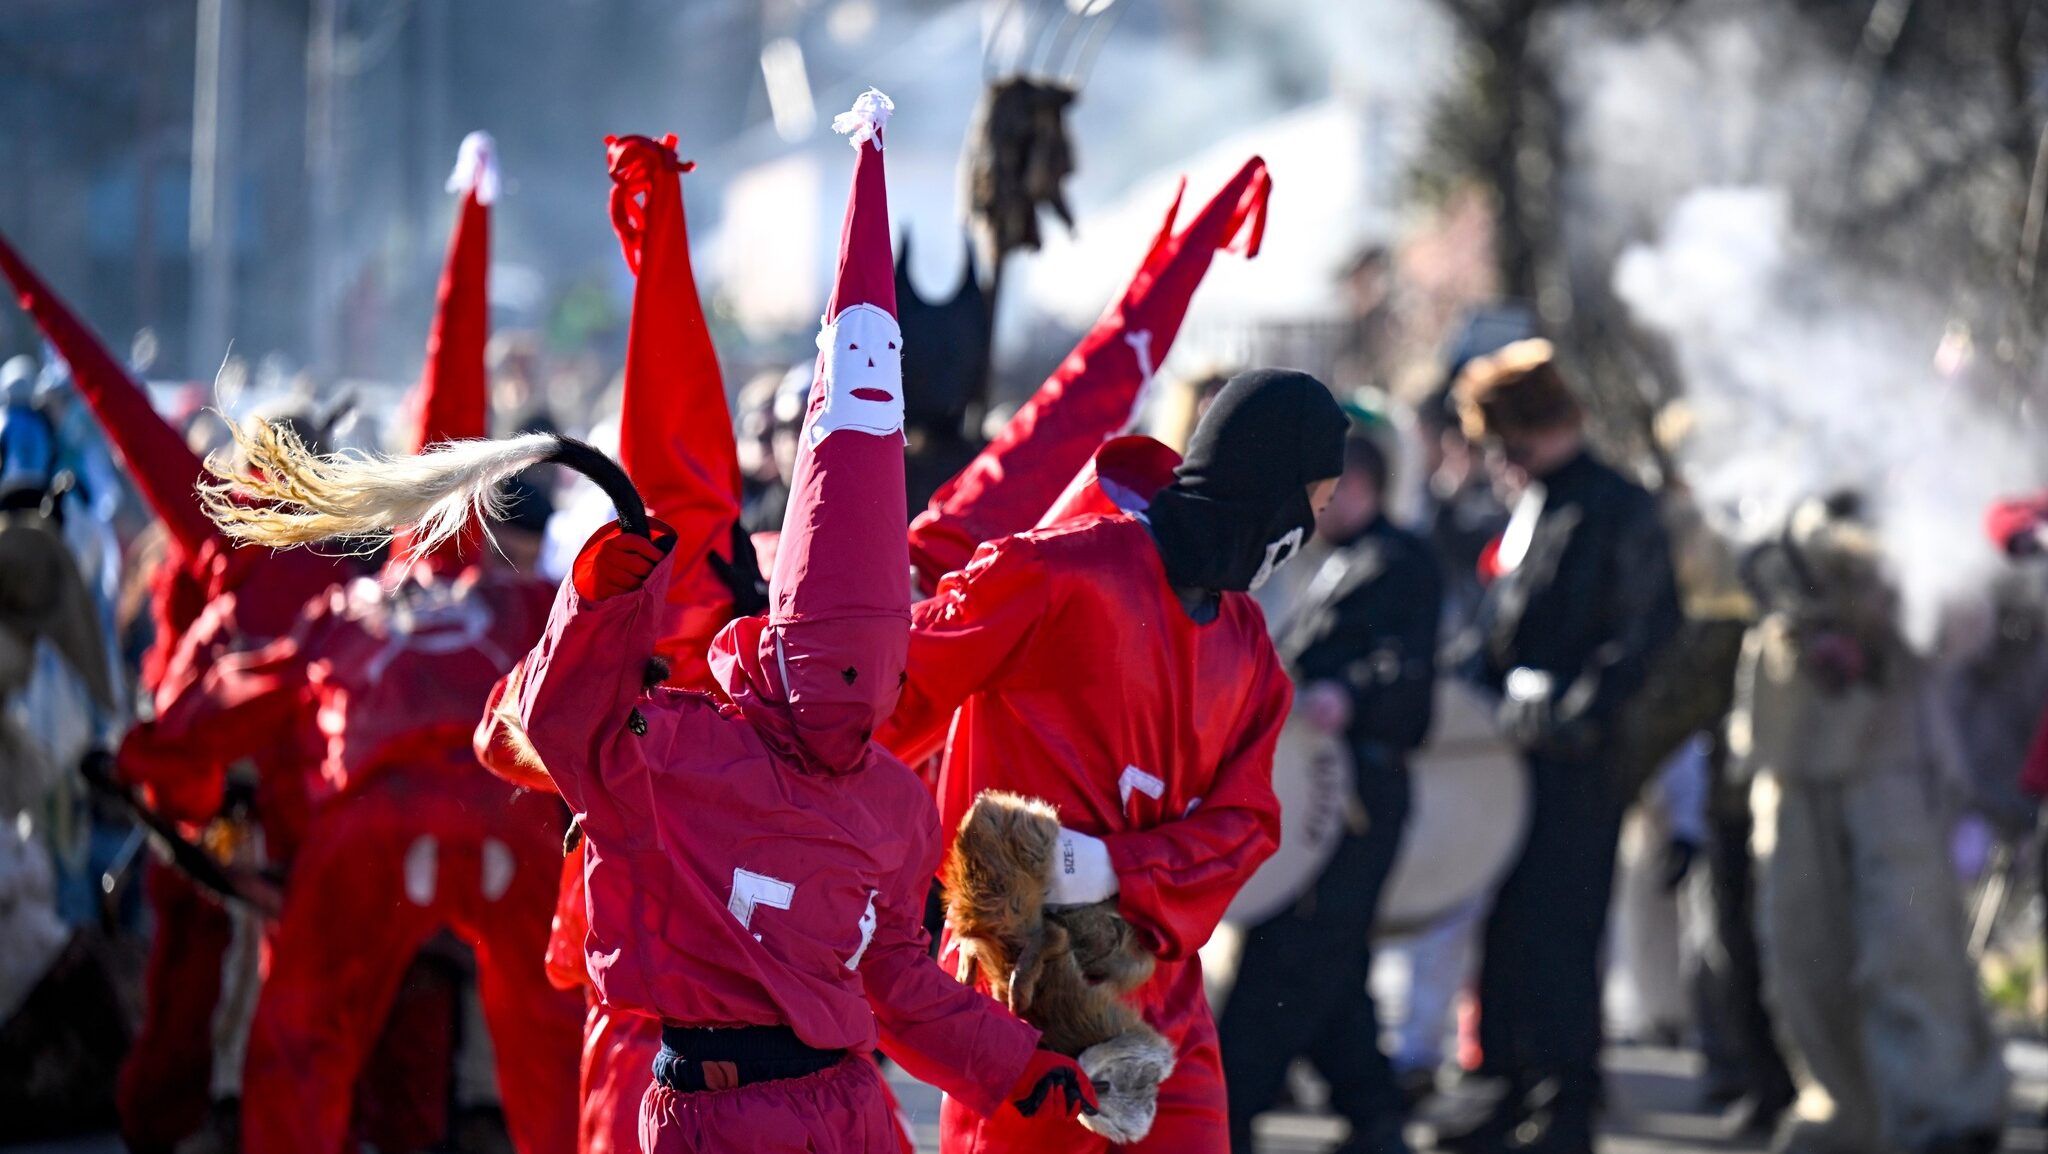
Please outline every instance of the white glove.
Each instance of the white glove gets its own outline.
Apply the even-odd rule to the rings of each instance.
[[[1058,906],[1087,905],[1107,899],[1118,892],[1118,881],[1105,843],[1098,838],[1061,827],[1046,900],[1048,904]]]

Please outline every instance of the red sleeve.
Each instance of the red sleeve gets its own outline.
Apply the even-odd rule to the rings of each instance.
[[[516,703],[518,696],[517,686],[523,667],[523,660],[498,680],[492,689],[472,738],[472,748],[480,764],[497,776],[519,787],[553,793],[556,787],[533,751],[531,743],[513,715],[504,707],[508,697]]]
[[[1134,401],[1146,378],[1134,364],[1124,372],[1090,371],[1089,357],[1131,359],[1130,348],[1106,348],[1092,333],[1016,412],[999,433],[968,466],[941,486],[910,526],[909,545],[921,588],[933,589],[947,573],[966,565],[980,544],[1032,529],[1094,451],[1130,419]]]
[[[1185,959],[1206,943],[1242,884],[1279,846],[1280,810],[1270,782],[1276,741],[1292,703],[1292,688],[1269,649],[1264,652],[1235,747],[1218,768],[1208,795],[1185,817],[1147,830],[1108,834],[1104,838],[1119,882],[1119,912],[1142,933],[1155,954],[1167,960]]]
[[[663,559],[639,590],[592,602],[581,599],[571,578],[561,583],[545,633],[520,664],[517,717],[555,789],[579,815],[586,832],[623,848],[632,848],[652,834],[649,797],[650,767],[625,718],[644,693],[644,671],[654,645],[654,625],[676,560],[673,553]],[[620,529],[612,524],[593,536],[586,551]]]
[[[917,1079],[935,1086],[984,1117],[994,1113],[1024,1071],[1041,1033],[974,988],[958,982],[931,958],[922,921],[926,892],[938,865],[937,817],[928,799],[919,796],[922,843],[892,881],[889,893],[877,895],[875,934],[859,968],[885,1051]]]
[[[188,821],[205,820],[218,808],[225,765],[240,757],[283,742],[299,722],[308,700],[305,655],[324,618],[326,604],[323,600],[291,634],[260,649],[222,657],[165,700],[160,695],[158,717],[129,731],[117,756],[118,772],[124,779],[148,787],[165,815]],[[186,646],[197,646],[208,639],[194,633],[185,639]]]
[[[913,608],[906,681],[895,710],[876,738],[907,764],[916,765],[938,751],[958,706],[992,680],[1012,654],[1025,646],[1049,603],[1048,575],[1032,540],[1011,538],[981,546],[968,568],[946,576],[935,595]]]

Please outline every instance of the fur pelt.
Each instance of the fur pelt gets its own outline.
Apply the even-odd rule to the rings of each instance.
[[[1085,906],[1049,907],[1045,901],[1061,826],[1055,808],[1039,800],[989,790],[981,794],[962,822],[944,870],[948,923],[960,955],[960,979],[980,977],[995,998],[1042,1031],[1042,1046],[1077,1058],[1096,1086],[1102,1113],[1082,1119],[1090,1129],[1123,1144],[1143,1137],[1152,1124],[1158,1086],[1174,1067],[1173,1047],[1122,998],[1150,978],[1155,963],[1128,923],[1118,915],[1114,898]]]

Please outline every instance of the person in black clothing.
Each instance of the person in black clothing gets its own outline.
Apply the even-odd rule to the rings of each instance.
[[[1380,508],[1389,468],[1377,444],[1355,433],[1346,443],[1344,472],[1317,528],[1329,550],[1292,609],[1274,621],[1276,649],[1297,682],[1297,721],[1349,739],[1360,809],[1316,883],[1294,906],[1248,931],[1237,977],[1219,1025],[1234,1152],[1251,1154],[1253,1118],[1276,1102],[1292,1059],[1307,1054],[1330,1085],[1332,1107],[1351,1121],[1352,1133],[1342,1150],[1386,1154],[1408,1150],[1402,1137],[1403,1097],[1378,1042],[1379,1024],[1369,988],[1372,930],[1381,889],[1394,864],[1409,806],[1405,756],[1424,741],[1430,725],[1442,580],[1426,543],[1389,522]]]
[[[1681,614],[1668,544],[1652,495],[1588,453],[1583,441],[1581,408],[1561,376],[1547,341],[1528,339],[1472,362],[1456,384],[1461,415],[1471,439],[1486,446],[1490,464],[1523,483],[1523,495],[1490,561],[1495,577],[1477,613],[1475,675],[1502,696],[1498,721],[1521,752],[1531,781],[1531,824],[1523,851],[1496,895],[1485,925],[1479,992],[1481,1075],[1502,1080],[1507,1092],[1475,1128],[1438,1137],[1441,1147],[1466,1152],[1501,1151],[1513,1134],[1517,1150],[1589,1154],[1600,1083],[1601,1004],[1598,957],[1606,926],[1624,798],[1613,774],[1614,739],[1623,708],[1643,682],[1654,655],[1678,630]]]

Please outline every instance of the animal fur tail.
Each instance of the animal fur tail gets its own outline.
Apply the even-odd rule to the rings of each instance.
[[[478,439],[443,442],[415,455],[394,456],[348,452],[324,455],[312,451],[288,426],[269,422],[251,422],[247,428],[232,426],[241,461],[237,468],[210,457],[206,466],[218,482],[201,487],[200,496],[208,516],[230,537],[276,549],[337,539],[385,535],[410,527],[412,556],[424,556],[459,535],[469,524],[504,515],[500,483],[535,465],[552,461],[577,469],[601,485],[619,507],[622,525],[631,531],[646,533],[644,505],[618,465],[583,443],[550,434],[531,434],[503,440]]]
[[[990,994],[1042,1031],[1041,1046],[1076,1057],[1094,1084],[1102,1110],[1081,1123],[1117,1143],[1133,1143],[1149,1132],[1156,1108],[1158,1086],[1174,1068],[1174,1048],[1123,997],[1149,980],[1155,962],[1135,932],[1118,914],[1115,899],[1081,906],[1048,906],[1045,902],[1061,827],[1056,809],[1040,800],[991,791],[980,794],[961,824],[945,866],[948,924],[960,955],[962,980],[977,977]]]

